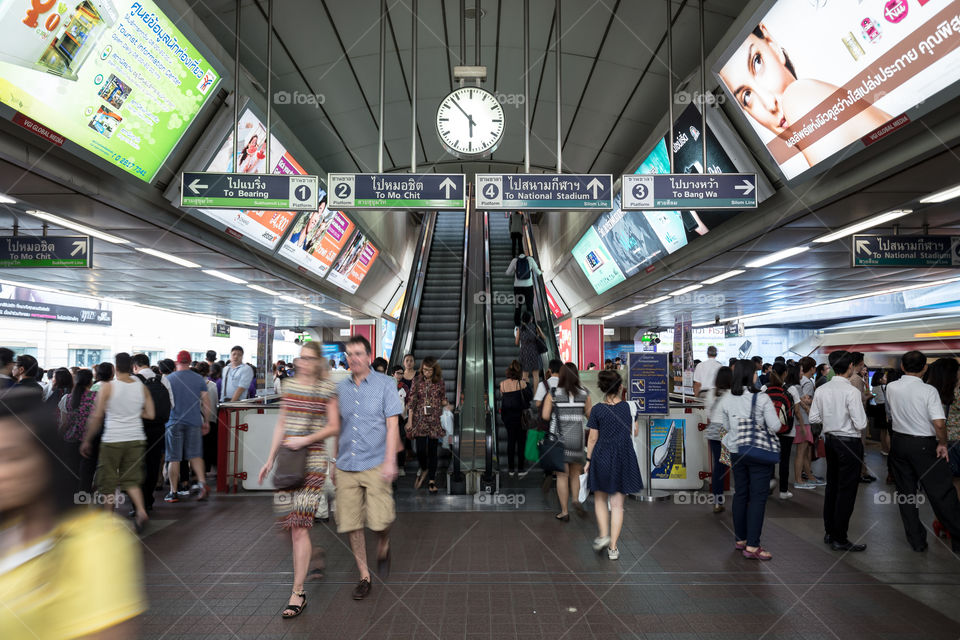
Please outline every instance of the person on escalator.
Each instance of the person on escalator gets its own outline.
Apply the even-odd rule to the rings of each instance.
[[[550,394],[551,390],[557,388],[559,382],[560,370],[564,363],[560,360],[555,358],[549,361],[548,365],[549,367],[546,373],[544,381],[537,386],[534,398],[535,408],[539,410],[545,397]]]
[[[435,481],[437,468],[439,439],[447,435],[440,422],[441,414],[447,405],[446,388],[439,363],[435,357],[428,357],[423,360],[421,367],[421,375],[414,379],[409,396],[409,422],[407,426],[407,437],[416,440],[416,446],[419,463],[419,469],[414,488],[419,489],[425,479],[428,483],[429,493],[435,494],[439,491]]]
[[[513,259],[506,270],[506,275],[514,275],[514,296],[515,300],[514,321],[515,328],[520,326],[521,310],[521,305],[525,306],[527,312],[533,314],[533,275],[541,275],[542,273],[535,260],[531,257],[524,255],[521,249],[520,255]]]
[[[515,344],[520,347],[519,360],[522,365],[524,381],[528,379],[532,372],[533,380],[533,388],[539,387],[539,377],[542,366],[542,358],[537,346],[537,337],[546,341],[546,337],[541,330],[535,323],[531,311],[525,311],[522,316],[522,324],[515,336]]]
[[[512,255],[515,256],[522,254],[523,248],[522,241],[523,219],[523,215],[520,211],[516,211],[510,214],[510,231],[512,250]]]

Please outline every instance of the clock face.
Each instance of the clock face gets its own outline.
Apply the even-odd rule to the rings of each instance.
[[[492,152],[497,146],[502,136],[504,128],[503,107],[493,94],[477,87],[462,87],[449,94],[441,103],[438,109],[436,118],[437,132],[444,146],[451,152],[459,156],[475,156]]]

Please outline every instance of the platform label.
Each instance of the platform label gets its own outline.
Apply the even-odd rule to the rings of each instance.
[[[622,176],[621,186],[622,196],[622,210],[680,210],[741,209],[757,207],[756,184],[756,174],[684,174],[631,174]]]
[[[465,208],[465,174],[338,174],[330,173],[327,178],[329,188],[328,205],[335,209],[414,209],[454,210]]]
[[[198,208],[289,211],[294,210],[316,210],[318,206],[318,176],[307,175],[193,172],[184,172],[182,176],[181,193],[181,206]]]
[[[499,209],[522,210],[526,209],[579,210],[612,210],[612,176],[608,174],[477,174],[475,183],[477,207],[481,209]]]
[[[21,235],[9,237],[0,237],[0,268],[89,268],[93,266],[92,241],[91,236],[57,236],[37,237]]]
[[[923,235],[910,236],[900,235],[873,235],[861,234],[852,236],[852,266],[857,267],[960,267],[960,236],[941,235],[937,236]]]

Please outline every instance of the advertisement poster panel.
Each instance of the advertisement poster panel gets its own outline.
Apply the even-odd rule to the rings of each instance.
[[[0,4],[0,101],[136,178],[150,183],[220,82],[220,76],[169,18],[152,1],[90,0],[46,1],[10,0]]]
[[[686,419],[661,419],[655,418],[650,420],[651,472],[651,479],[687,479],[687,465],[685,455],[684,441],[686,425]]]
[[[897,0],[865,2],[809,2],[805,0],[779,0],[762,16],[730,56],[720,62],[717,75],[728,96],[732,98],[787,179],[797,177],[850,146],[869,143],[872,132],[881,132],[888,123],[900,121],[900,115],[960,81],[960,0]]]
[[[327,277],[327,281],[350,293],[355,293],[372,266],[379,254],[379,250],[373,245],[366,235],[358,231],[354,236],[348,247],[341,255]]]

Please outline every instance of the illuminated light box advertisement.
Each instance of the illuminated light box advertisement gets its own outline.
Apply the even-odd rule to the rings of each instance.
[[[326,275],[336,257],[346,244],[355,228],[354,223],[342,212],[328,209],[326,193],[320,189],[320,203],[317,211],[302,216],[295,224],[290,235],[280,248],[280,253],[299,265],[322,277]]]
[[[117,0],[7,0],[0,4],[0,101],[105,160],[144,181],[151,181],[220,82],[220,75],[152,1],[124,2]]]
[[[230,133],[204,171],[232,173],[273,173],[291,175],[304,175],[308,173],[289,153],[283,145],[271,134],[270,152],[272,161],[268,167],[266,159],[266,130],[264,125],[248,108],[241,113],[238,129],[240,137],[237,158],[233,159],[233,137]],[[199,209],[202,213],[257,243],[273,250],[299,213],[288,211],[246,211],[226,209]]]
[[[718,77],[764,144],[787,179],[794,178],[855,143],[960,79],[960,0],[872,0],[868,2],[809,2],[805,0],[779,0],[760,18],[746,38],[719,65]]]
[[[620,195],[616,194],[612,211],[602,213],[590,230],[595,238],[588,233],[581,242],[589,241],[592,250],[598,238],[615,263],[620,276],[615,277],[611,268],[599,278],[590,272],[596,263],[592,258],[578,261],[597,293],[602,293],[619,282],[634,275],[654,261],[676,251],[739,212],[730,210],[707,211],[623,211],[620,207]],[[702,141],[702,117],[698,108],[691,103],[674,122],[674,173],[734,173],[739,170],[708,127],[706,168],[703,164]],[[635,174],[654,174],[669,173],[668,132],[657,144],[636,170]]]
[[[112,326],[112,312],[106,303],[61,293],[45,291],[3,283],[0,287],[0,317],[43,320]],[[76,306],[83,303],[89,306]]]
[[[624,275],[606,247],[597,230],[599,222],[589,229],[572,250],[574,258],[597,293],[600,294],[626,279]],[[619,210],[619,193],[615,198],[616,210]],[[600,216],[602,221],[606,214]]]
[[[340,256],[327,277],[327,281],[341,288],[350,293],[355,293],[378,256],[379,251],[364,234],[357,231],[347,248]]]
[[[651,479],[687,479],[687,472],[684,444],[686,421],[682,419],[678,420],[668,419],[650,419]]]

